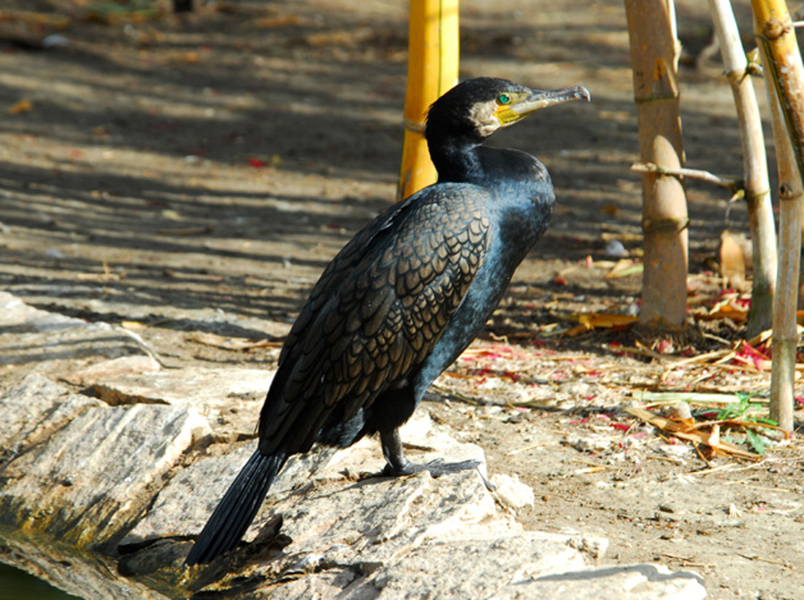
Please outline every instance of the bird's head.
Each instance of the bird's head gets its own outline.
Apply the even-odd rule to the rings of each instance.
[[[465,139],[472,142],[479,143],[499,129],[512,125],[531,113],[556,104],[579,99],[590,100],[589,92],[582,86],[574,86],[558,90],[535,90],[504,79],[483,77],[465,81],[457,85],[443,95],[431,106],[427,117],[426,136],[429,141],[436,137]]]

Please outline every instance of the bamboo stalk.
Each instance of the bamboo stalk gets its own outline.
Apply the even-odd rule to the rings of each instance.
[[[641,163],[653,163],[664,169],[679,169],[684,161],[681,133],[676,62],[678,57],[673,5],[667,0],[625,0],[631,51],[635,100],[638,110]],[[684,324],[686,315],[686,280],[688,259],[687,206],[683,184],[677,177],[657,172],[643,174],[643,208],[644,264],[640,324],[645,327],[663,330],[678,328]]]
[[[773,127],[780,186],[780,250],[778,276],[778,290],[775,300],[773,319],[773,353],[771,383],[770,415],[784,431],[793,431],[794,381],[797,343],[796,316],[800,259],[802,207],[802,150],[804,146],[804,69],[787,9],[783,0],[752,0],[756,29],[764,65],[773,115]]]
[[[776,281],[777,256],[775,227],[771,199],[763,131],[753,83],[737,25],[729,0],[709,0],[710,11],[724,62],[727,77],[731,86],[736,106],[743,154],[743,171],[745,198],[748,206],[749,224],[753,249],[752,258],[753,267],[752,300],[749,316],[746,336],[750,338],[772,326],[772,312]]]
[[[409,22],[409,50],[407,87],[404,114],[405,131],[402,163],[396,199],[401,200],[436,181],[437,174],[431,162],[424,134],[424,123],[427,110],[436,99],[456,84],[458,77],[459,47],[458,23],[459,13],[457,0],[411,0]]]
[[[752,0],[752,4],[760,47],[767,58],[766,71],[780,100],[782,111],[799,173],[804,173],[804,68],[788,9],[784,0]]]

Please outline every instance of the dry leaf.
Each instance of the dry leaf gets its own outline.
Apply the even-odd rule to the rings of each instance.
[[[7,114],[15,115],[30,111],[33,107],[31,101],[27,99],[23,99],[15,103],[6,110]]]
[[[712,433],[696,430],[690,430],[682,423],[675,422],[640,408],[628,407],[624,411],[674,436],[694,443],[703,444],[710,447],[715,451],[722,454],[729,454],[741,458],[753,460],[758,460],[762,457],[743,450],[733,445],[719,440],[719,434]]]
[[[721,234],[721,242],[719,251],[721,276],[724,278],[726,285],[738,289],[743,289],[745,286],[745,281],[746,263],[744,253],[740,245],[732,234],[727,230]]]
[[[748,308],[739,306],[734,303],[732,298],[728,298],[717,303],[712,307],[708,313],[695,315],[697,319],[707,321],[729,318],[734,321],[742,321],[748,318]]]
[[[638,321],[638,317],[619,314],[597,313],[585,313],[571,317],[575,320],[578,321],[580,325],[571,329],[565,333],[568,336],[573,336],[596,329],[603,328],[609,328],[626,327]]]

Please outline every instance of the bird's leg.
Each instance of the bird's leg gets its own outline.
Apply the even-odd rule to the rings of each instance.
[[[388,476],[401,476],[421,472],[426,470],[435,478],[445,474],[455,473],[466,470],[477,469],[484,483],[489,489],[493,489],[493,485],[487,481],[479,469],[480,461],[474,460],[469,460],[453,463],[445,463],[441,458],[425,464],[412,464],[405,456],[398,427],[391,430],[379,432],[383,453],[387,463],[381,474]]]
[[[423,469],[417,465],[412,464],[405,456],[398,427],[388,431],[381,431],[380,437],[383,454],[387,462],[386,466],[383,471],[384,475],[400,476],[419,472]]]

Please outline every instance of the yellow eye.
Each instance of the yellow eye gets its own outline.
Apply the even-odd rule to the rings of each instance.
[[[508,94],[502,93],[504,94],[500,94],[497,98],[497,103],[501,105],[506,105],[510,103],[511,102],[511,98]]]

